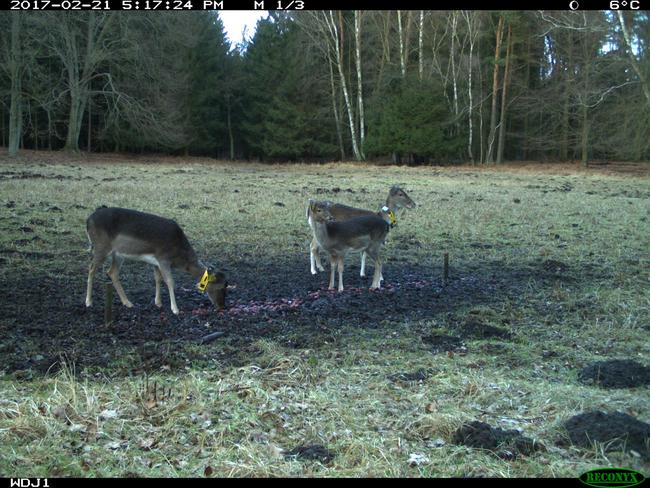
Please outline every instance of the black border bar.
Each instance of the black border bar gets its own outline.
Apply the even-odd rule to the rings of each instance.
[[[325,10],[329,9],[346,10],[358,9],[365,10],[419,10],[425,7],[423,0],[235,0],[8,0],[1,2],[3,10],[129,10],[138,11],[229,10],[286,10],[290,11],[311,10]],[[432,2],[427,7],[434,10],[523,10],[548,10],[644,10],[650,8],[650,0],[527,0],[524,4],[510,0],[456,0],[452,2]]]

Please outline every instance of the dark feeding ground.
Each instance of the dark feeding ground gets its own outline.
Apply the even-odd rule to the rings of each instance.
[[[92,308],[84,306],[85,276],[30,279],[26,276],[11,282],[0,282],[2,296],[12,297],[3,304],[2,336],[3,368],[8,372],[56,372],[64,360],[75,365],[77,371],[110,366],[116,375],[182,368],[190,362],[218,360],[222,365],[239,366],[253,362],[256,355],[254,343],[260,339],[272,340],[287,348],[316,349],[335,342],[340,334],[356,329],[392,329],[392,323],[408,322],[410,330],[432,353],[468,351],[466,342],[474,339],[517,340],[505,318],[500,325],[486,323],[480,315],[456,316],[456,310],[497,304],[505,299],[523,306],[527,301],[520,291],[532,281],[541,288],[577,281],[568,264],[550,260],[531,261],[525,269],[513,269],[500,262],[483,263],[481,268],[456,272],[452,265],[450,279],[444,284],[440,268],[393,262],[384,266],[385,283],[381,291],[368,290],[371,277],[359,278],[358,255],[348,257],[344,281],[347,289],[342,293],[327,290],[329,269],[314,276],[309,273],[307,255],[297,255],[290,259],[265,263],[242,261],[232,263],[225,270],[230,278],[226,311],[217,311],[185,276],[177,274],[176,295],[181,313],[175,317],[170,311],[167,291],[163,285],[163,308],[153,305],[154,286],[150,266],[128,261],[122,268],[121,277],[126,293],[135,306],[131,309],[122,306],[114,292],[112,325],[104,325],[105,284],[111,282],[103,272],[96,275]],[[614,360],[586,367],[580,374],[581,382],[608,387],[631,387],[648,383],[649,369],[630,361],[623,363]],[[419,327],[417,320],[437,318],[448,325],[445,332]],[[222,333],[214,345],[201,348],[189,347],[215,331]],[[602,271],[581,269],[583,276]],[[554,358],[554,351],[545,351],[544,357]],[[48,258],[33,252],[32,259]],[[79,259],[90,258],[80,253]]]
[[[250,363],[255,357],[254,342],[259,339],[273,340],[288,348],[316,349],[335,340],[338,334],[351,329],[391,328],[391,322],[447,317],[459,306],[488,304],[505,295],[516,300],[518,283],[531,276],[502,268],[496,263],[491,271],[453,276],[446,285],[442,282],[440,270],[396,263],[385,265],[384,272],[387,281],[379,292],[367,290],[372,278],[359,278],[358,256],[349,258],[344,279],[346,290],[342,293],[327,290],[328,272],[310,275],[307,255],[296,255],[294,259],[265,263],[241,261],[228,266],[229,288],[226,311],[215,311],[206,296],[200,294],[186,277],[177,274],[176,296],[181,312],[178,317],[171,314],[167,292],[163,286],[163,307],[159,309],[153,304],[154,286],[151,269],[142,263],[126,262],[120,275],[128,297],[136,305],[131,310],[123,307],[114,293],[114,324],[104,326],[105,274],[97,273],[94,289],[94,304],[90,309],[84,306],[85,276],[38,279],[31,281],[26,277],[11,283],[0,283],[2,293],[13,298],[5,303],[2,325],[4,366],[7,372],[21,371],[54,372],[60,367],[60,359],[75,363],[77,371],[97,367],[115,366],[121,357],[129,357],[122,374],[183,367],[187,362],[216,359],[225,365],[237,366]],[[460,347],[467,338],[501,337],[507,340],[511,335],[508,330],[481,323],[480,318],[458,319],[452,343]],[[433,336],[422,331],[422,342],[429,345],[434,353],[447,349],[444,336]],[[225,332],[212,346],[199,349],[188,347],[214,331]],[[540,261],[537,275],[541,280],[558,278],[555,271],[548,272],[544,263]]]

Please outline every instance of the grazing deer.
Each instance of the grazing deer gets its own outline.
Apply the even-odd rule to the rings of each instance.
[[[156,286],[155,297],[155,306],[162,307],[160,284],[162,279],[168,287],[172,311],[175,315],[179,313],[175,298],[172,268],[177,268],[190,274],[199,282],[198,287],[200,291],[205,291],[213,304],[219,308],[224,308],[227,284],[223,272],[210,273],[198,260],[196,254],[180,226],[174,221],[154,215],[128,209],[101,207],[88,217],[86,224],[87,233],[93,252],[93,258],[89,268],[86,298],[86,307],[92,306],[92,283],[96,271],[110,254],[112,261],[108,273],[123,305],[130,307],[134,306],[126,296],[118,277],[120,268],[125,258],[143,261],[154,265],[154,277]]]
[[[381,212],[375,212],[368,210],[356,208],[341,204],[337,204],[329,201],[320,202],[327,207],[332,218],[338,221],[346,220],[355,217],[371,215],[376,215],[381,216]],[[390,187],[385,206],[395,215],[400,207],[410,209],[415,208],[416,204],[407,194],[404,190],[397,186]],[[310,215],[310,208],[308,205],[307,214],[307,219],[309,224],[312,229],[313,238],[310,247],[310,257],[311,273],[316,274],[317,270],[324,271],[318,252],[318,245]],[[365,277],[365,273],[366,253],[362,251],[360,276]],[[390,224],[395,225],[396,221]]]
[[[379,253],[390,228],[390,223],[394,218],[392,211],[387,207],[383,207],[380,214],[363,215],[340,221],[334,220],[327,204],[311,200],[309,206],[310,217],[313,224],[314,234],[319,246],[329,254],[331,266],[329,289],[334,289],[335,275],[336,269],[338,269],[338,292],[343,291],[343,280],[344,258],[349,251],[361,251],[368,254],[375,264],[375,271],[370,289],[379,289],[381,284],[382,264]]]

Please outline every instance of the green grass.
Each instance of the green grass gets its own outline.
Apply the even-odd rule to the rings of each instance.
[[[1,179],[0,282],[63,276],[78,284],[77,299],[83,300],[88,260],[85,219],[100,204],[137,208],[177,219],[200,254],[220,264],[241,257],[299,256],[309,273],[309,230],[304,216],[307,198],[326,198],[368,208],[378,208],[391,184],[401,184],[419,207],[401,216],[396,237],[413,243],[406,251],[388,241],[386,261],[420,263],[424,277],[439,276],[442,252],[450,252],[452,272],[458,275],[503,269],[532,275],[517,296],[503,296],[490,305],[472,306],[423,320],[384,321],[377,328],[334,331],[328,342],[315,348],[289,348],[263,338],[247,347],[256,352],[242,367],[222,364],[190,365],[182,372],[156,371],[149,379],[172,393],[154,402],[143,389],[144,377],[115,376],[111,370],[76,371],[71,363],[54,375],[4,373],[0,378],[0,476],[220,476],[473,476],[574,477],[599,466],[622,466],[649,473],[648,462],[629,454],[557,446],[565,419],[586,410],[624,411],[650,423],[650,394],[648,388],[604,390],[579,384],[576,373],[592,361],[627,357],[650,366],[650,284],[650,178],[574,172],[382,167],[350,165],[227,165],[178,160],[173,164],[71,164],[3,163],[0,172],[27,172],[65,179]],[[545,444],[549,450],[508,462],[484,451],[453,445],[453,432],[464,422],[478,419],[506,429],[516,428]],[[512,340],[470,340],[468,354],[432,354],[419,340],[419,332],[447,330],[470,313],[491,325],[509,328]],[[286,459],[281,452],[309,443],[321,444],[337,454],[331,464]],[[569,278],[541,288],[535,280],[535,263],[549,260],[565,264]],[[391,374],[429,369],[429,378],[417,383],[391,381]],[[36,233],[42,240],[16,243],[34,236],[19,227],[38,227],[34,219],[50,222]],[[430,462],[409,467],[410,454],[426,455]],[[219,341],[205,346],[187,344],[188,348],[219,348]],[[317,188],[355,190],[321,194]],[[35,259],[33,253],[51,253],[49,259]],[[547,349],[556,354],[544,359]]]

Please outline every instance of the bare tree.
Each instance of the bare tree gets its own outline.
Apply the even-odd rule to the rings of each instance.
[[[472,84],[473,64],[473,54],[475,42],[479,31],[478,12],[474,11],[462,11],[461,14],[466,21],[470,48],[469,50],[468,69],[468,97],[469,101],[468,114],[468,144],[467,149],[469,158],[471,162],[474,162],[473,149],[473,112],[474,108],[473,103],[473,88]]]
[[[23,55],[23,42],[21,30],[24,13],[17,11],[12,11],[10,14],[11,19],[10,34],[10,40],[5,45],[3,51],[4,67],[10,81],[10,99],[9,126],[8,152],[10,156],[15,156],[18,151],[22,135],[23,115],[23,92],[22,85],[23,77],[26,67],[25,57]]]
[[[79,137],[85,109],[91,95],[90,86],[91,80],[95,77],[110,76],[105,73],[96,73],[97,68],[115,54],[112,48],[115,41],[109,38],[111,23],[116,16],[116,12],[106,12],[88,11],[86,12],[42,12],[40,17],[45,35],[43,42],[47,42],[47,47],[53,51],[64,67],[67,75],[67,92],[69,100],[68,127],[65,145],[65,149],[75,151],[79,149]]]
[[[354,26],[355,48],[355,60],[358,86],[357,93],[359,116],[359,123],[360,145],[359,151],[362,159],[366,159],[363,150],[365,139],[365,116],[363,98],[362,68],[361,63],[361,14],[359,10],[354,10]]]
[[[423,49],[423,43],[424,21],[424,11],[420,10],[419,18],[418,31],[418,64],[419,80],[422,81],[423,75],[424,62]]]
[[[650,107],[650,87],[648,83],[648,80],[641,68],[632,48],[632,42],[623,14],[620,10],[616,11],[623,36],[626,54],[627,53],[630,65],[639,79],[641,83],[642,90],[646,99],[646,103],[649,109]]]
[[[496,33],[496,40],[494,60],[492,91],[492,103],[490,121],[490,129],[488,139],[488,144],[486,160],[487,164],[493,162],[493,148],[496,135],[498,86],[499,74],[499,63],[502,38],[504,26],[504,16],[500,15]]]
[[[498,143],[496,163],[502,163],[505,143],[505,133],[507,104],[508,84],[511,68],[512,60],[511,62],[512,52],[512,25],[509,24],[508,29],[508,33],[506,55],[503,81],[501,101],[501,107],[499,129],[499,139]]]
[[[400,64],[401,74],[404,78],[406,74],[406,50],[403,30],[402,21],[402,11],[398,9],[397,14],[398,29],[399,43],[399,50]]]

